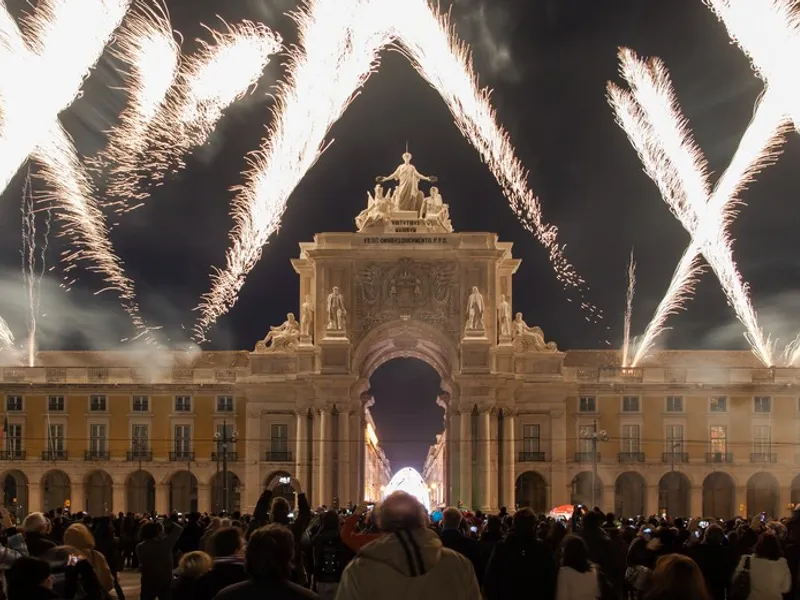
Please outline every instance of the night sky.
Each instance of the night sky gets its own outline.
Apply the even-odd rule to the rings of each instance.
[[[297,278],[288,260],[298,254],[298,245],[322,231],[350,231],[376,175],[392,172],[408,142],[419,170],[436,176],[456,230],[496,231],[524,261],[515,279],[515,307],[563,349],[618,347],[621,337],[628,254],[634,249],[638,267],[633,331],[643,331],[689,239],[646,176],[605,100],[606,81],[617,80],[617,47],[627,45],[643,55],[662,57],[671,72],[682,106],[716,175],[727,166],[763,85],[702,0],[454,0],[452,11],[461,36],[473,46],[482,83],[492,87],[500,121],[507,127],[544,208],[545,219],[557,225],[569,258],[592,287],[590,298],[608,315],[603,325],[591,325],[558,284],[543,249],[518,223],[497,185],[467,141],[460,134],[440,98],[397,52],[384,52],[381,67],[331,133],[332,145],[292,195],[281,227],[243,288],[238,305],[212,331],[208,349],[250,348],[290,310],[297,311]],[[230,109],[208,147],[197,151],[179,177],[158,188],[144,207],[120,219],[112,240],[137,284],[141,308],[149,323],[160,324],[173,343],[187,341],[198,296],[207,289],[210,265],[222,265],[229,227],[230,187],[240,183],[247,153],[256,149],[271,118],[269,93],[282,71],[279,60],[269,66],[256,93]],[[785,340],[796,335],[798,248],[800,136],[791,134],[783,158],[753,183],[734,227],[735,255],[766,330]],[[131,330],[112,293],[92,295],[103,286],[96,276],[81,270],[69,294],[57,286],[63,275],[56,262],[64,241],[53,239],[47,260],[54,266],[43,282],[41,349],[112,347]],[[383,438],[396,469],[408,463],[420,467],[429,443],[441,426],[441,411],[434,403],[439,381],[426,365],[396,361],[381,368],[373,379],[379,435]],[[745,349],[745,341],[712,273],[705,274],[687,311],[669,320],[673,330],[660,339],[663,347]],[[84,155],[96,154],[125,101],[112,58],[106,56],[86,84],[84,95],[61,117]],[[191,51],[202,22],[213,26],[215,13],[228,20],[261,19],[292,43],[297,29],[284,12],[295,7],[293,0],[167,0],[175,28],[185,36],[184,51]],[[26,305],[19,273],[21,171],[0,199],[0,312],[20,338],[24,335]],[[8,4],[17,11],[25,2],[16,0]]]

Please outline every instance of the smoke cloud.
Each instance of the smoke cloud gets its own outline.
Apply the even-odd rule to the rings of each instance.
[[[460,37],[468,42],[474,51],[480,72],[488,68],[492,75],[511,82],[519,81],[521,75],[514,62],[509,32],[512,28],[514,16],[508,8],[490,0],[453,0],[452,14]]]

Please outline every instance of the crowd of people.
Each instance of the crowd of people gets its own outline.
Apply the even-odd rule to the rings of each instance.
[[[439,509],[429,514],[416,498],[403,492],[392,493],[379,506],[363,505],[347,510],[312,509],[304,495],[298,496],[295,512],[285,499],[264,492],[252,515],[230,514],[214,515],[198,514],[92,516],[63,510],[29,514],[20,524],[13,524],[7,512],[0,512],[3,523],[0,552],[5,600],[126,600],[118,575],[124,568],[140,572],[140,600],[288,600],[320,598],[324,600],[403,599],[506,600],[530,598],[556,600],[800,600],[800,505],[791,518],[775,521],[765,518],[720,520],[651,518],[622,519],[577,505],[570,519],[555,519],[523,508],[510,515],[504,508],[496,515],[474,514],[455,507]]]

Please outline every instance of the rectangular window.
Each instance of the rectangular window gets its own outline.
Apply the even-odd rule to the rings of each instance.
[[[622,412],[629,412],[638,413],[640,410],[640,400],[639,396],[623,396],[622,401]]]
[[[65,409],[65,403],[64,396],[48,396],[48,412],[63,412]]]
[[[175,412],[191,412],[191,396],[175,396]]]
[[[767,455],[771,453],[771,427],[768,425],[756,425],[753,430],[753,452],[756,454]]]
[[[175,435],[174,438],[176,458],[187,457],[190,455],[191,449],[191,425],[176,425],[174,431]]]
[[[523,453],[535,453],[540,452],[540,424],[527,424],[523,426]]]
[[[666,427],[666,445],[665,452],[669,454],[681,454],[685,452],[684,447],[684,427],[680,424],[671,424]]]
[[[754,399],[754,413],[771,413],[771,396],[755,396]]]
[[[728,408],[727,397],[725,396],[715,396],[710,398],[709,411],[713,413],[723,413],[727,412]]]
[[[578,453],[589,454],[593,452],[594,448],[593,442],[591,437],[594,433],[595,429],[593,425],[583,425],[579,427]]]
[[[723,456],[727,453],[727,426],[710,426],[710,452],[715,455],[719,454]]]
[[[272,453],[284,453],[288,451],[288,425],[284,424],[272,424],[271,429],[270,448]]]
[[[132,408],[133,412],[149,412],[149,396],[137,395],[139,396],[133,396],[132,401]]]
[[[223,413],[230,413],[234,412],[234,400],[232,396],[218,396],[216,406],[216,412]]]
[[[624,453],[640,453],[640,426],[637,424],[622,425],[622,447],[621,451]]]
[[[133,424],[131,431],[132,451],[135,457],[146,454],[149,450],[149,427],[145,424]]]
[[[596,397],[592,396],[581,396],[579,399],[579,412],[584,413],[593,413],[597,411]]]
[[[234,431],[234,424],[229,424],[217,423],[216,428],[217,439],[222,439],[224,438],[228,440],[232,438]]]
[[[683,412],[683,396],[666,396],[666,412],[681,413]]]
[[[107,397],[104,395],[91,395],[90,398],[90,412],[105,412],[107,409]]]
[[[49,429],[48,450],[57,455],[63,453],[65,448],[64,431],[64,424],[50,424]]]
[[[21,424],[9,424],[7,432],[7,442],[8,446],[7,449],[11,456],[16,457],[21,455],[23,448],[23,432]]]
[[[101,455],[105,453],[107,448],[107,432],[105,424],[90,424],[90,442],[89,446],[90,452],[94,455]]]
[[[10,395],[6,397],[6,412],[23,412],[23,397],[18,395]]]

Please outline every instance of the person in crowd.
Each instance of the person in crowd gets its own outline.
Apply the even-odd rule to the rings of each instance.
[[[594,564],[590,562],[587,547],[582,538],[576,535],[567,535],[562,542],[561,563],[557,577],[556,600],[597,600],[600,596],[600,588],[598,574]]]
[[[705,583],[712,600],[726,600],[726,591],[730,585],[736,565],[736,557],[734,551],[724,543],[725,539],[723,528],[716,524],[710,524],[702,534],[702,543],[690,546],[685,553],[696,562],[704,577]]]
[[[119,540],[115,533],[115,529],[111,519],[107,517],[103,517],[95,521],[93,533],[95,541],[95,547],[104,557],[109,568],[118,600],[125,600],[124,593],[118,579],[118,573],[121,567],[121,554]]]
[[[208,544],[213,562],[209,571],[200,577],[194,593],[194,600],[212,600],[217,593],[226,587],[247,580],[247,575],[244,568],[244,541],[241,531],[234,527],[216,529]]]
[[[204,552],[200,551],[192,551],[182,555],[179,561],[177,572],[178,576],[172,583],[171,596],[173,600],[192,600],[197,597],[196,594],[200,591],[199,582],[203,576],[207,575],[212,566],[212,560],[210,556]]]
[[[373,519],[374,513],[369,511],[367,504],[360,504],[354,511],[352,515],[346,518],[342,526],[341,537],[344,542],[353,552],[357,552],[365,545],[382,537],[383,533],[375,525]],[[365,531],[357,531],[358,525],[362,518],[366,521],[366,526]]]
[[[8,600],[56,600],[61,597],[53,591],[54,581],[49,563],[36,557],[20,557],[6,573],[7,591]]]
[[[343,542],[340,535],[340,522],[338,512],[329,509],[322,516],[320,530],[313,539],[312,544],[313,583],[312,588],[320,596],[321,600],[334,600],[343,571],[353,557],[353,553]]]
[[[255,530],[251,533],[245,552],[245,569],[249,577],[248,580],[226,587],[215,596],[215,600],[315,600],[319,597],[312,592],[290,581],[293,565],[295,544],[291,531],[284,526],[277,524],[270,524]]]
[[[520,598],[523,590],[536,590],[537,600],[553,600],[556,588],[557,568],[551,552],[535,535],[536,517],[529,507],[516,512],[513,516],[512,529],[506,538],[495,546],[484,576],[484,591],[488,600],[504,600]]]
[[[362,547],[355,558],[344,571],[337,594],[336,600],[370,600],[378,598],[385,600],[439,600],[443,598],[450,600],[481,600],[480,590],[471,563],[459,553],[444,547],[436,533],[427,527],[428,520],[423,506],[415,497],[398,490],[387,497],[377,511],[377,524],[383,533],[380,538]]]
[[[114,589],[114,580],[108,564],[103,554],[95,549],[95,539],[88,527],[82,523],[76,523],[69,526],[64,533],[64,545],[74,548],[78,554],[87,560],[94,570],[100,583],[102,589],[107,593]]]
[[[43,554],[40,558],[48,563],[54,578],[54,584],[53,591],[59,596],[67,600],[105,600],[109,595],[102,587],[94,568],[81,552],[72,546],[63,545],[54,547]]]
[[[170,600],[174,550],[182,530],[181,526],[169,519],[164,526],[161,522],[148,522],[141,526],[141,542],[137,545],[136,550],[141,571],[141,587],[140,596],[141,600]]]
[[[137,543],[138,529],[137,522],[133,513],[127,513],[122,521],[120,528],[120,543],[122,555],[122,563],[121,568],[129,567],[134,569],[138,567],[138,558],[136,558],[135,548]]]
[[[23,522],[22,527],[24,532],[26,545],[30,556],[34,557],[38,557],[56,546],[54,542],[47,538],[49,527],[49,521],[42,512],[33,512],[26,516]]]
[[[594,510],[587,513],[583,518],[583,526],[580,534],[586,543],[591,561],[599,566],[603,579],[603,593],[604,599],[621,597],[625,571],[624,565],[602,525],[606,517],[598,510]]]
[[[444,511],[441,523],[441,531],[440,536],[443,546],[460,553],[472,563],[475,574],[480,585],[483,579],[484,565],[481,560],[479,547],[477,541],[462,534],[460,529],[463,523],[463,517],[461,511],[455,507],[449,507]]]
[[[782,596],[790,591],[792,582],[791,575],[787,562],[782,553],[778,539],[772,532],[766,531],[759,536],[752,555],[746,555],[742,556],[733,576],[734,582],[743,569],[749,569],[750,591],[747,600],[781,600]]]
[[[218,530],[221,526],[222,518],[215,516],[210,521],[204,532],[203,532],[201,536],[199,549],[204,551],[210,554],[210,539],[214,532]]]
[[[200,514],[196,512],[192,512],[187,515],[187,521],[177,544],[178,550],[182,553],[186,553],[199,550],[201,546],[202,529],[199,524]]]
[[[496,544],[503,539],[502,520],[499,516],[492,515],[487,518],[485,528],[480,537],[478,544],[478,548],[481,565],[486,565]],[[482,579],[483,573],[481,572],[481,576],[479,580]]]
[[[648,600],[709,600],[709,596],[699,567],[692,559],[686,556],[677,554],[667,554],[658,559],[653,574],[650,587],[644,598]]]

